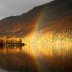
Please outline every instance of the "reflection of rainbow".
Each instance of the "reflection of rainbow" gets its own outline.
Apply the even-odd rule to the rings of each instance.
[[[39,31],[40,27],[42,26],[43,22],[45,19],[47,13],[46,12],[46,8],[45,8],[41,10],[38,17],[37,18],[35,22],[35,26],[34,31],[35,32]]]

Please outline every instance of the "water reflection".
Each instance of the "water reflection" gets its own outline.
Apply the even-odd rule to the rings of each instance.
[[[1,68],[8,71],[15,72],[72,72],[72,44],[71,46],[61,45],[63,46],[59,45],[54,45],[50,46],[52,45],[44,46],[43,44],[43,46],[39,44],[38,45],[32,44],[33,45],[28,45],[21,47],[23,46],[16,47],[18,46],[11,47],[7,46],[9,47],[5,46],[7,47],[0,47],[0,68]]]
[[[19,53],[21,51],[22,47],[23,46],[0,46],[0,53],[5,53],[3,54],[8,53]]]
[[[0,46],[0,68],[1,68],[5,70],[13,72],[38,72],[39,71],[37,65],[36,61],[35,61],[34,57],[33,57],[30,55],[26,53],[22,52],[22,46],[16,47],[18,46],[16,46],[12,47],[8,48],[10,47],[5,47],[1,48]]]

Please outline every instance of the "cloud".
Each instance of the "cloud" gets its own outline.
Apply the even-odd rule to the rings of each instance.
[[[53,0],[0,0],[0,18],[2,18],[14,15],[19,15],[28,11],[34,7],[51,1]]]

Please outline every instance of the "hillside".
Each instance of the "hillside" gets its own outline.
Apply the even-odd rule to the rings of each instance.
[[[35,7],[31,10],[30,11],[19,16],[13,16],[5,18],[1,20],[0,21],[0,36],[19,36],[17,37],[25,36],[32,32],[34,29],[37,23],[38,23],[40,22],[39,27],[37,31],[39,32],[41,29],[43,32],[43,29],[46,29],[46,31],[50,31],[61,32],[69,32],[69,30],[71,34],[72,32],[72,0],[57,0],[53,1],[49,3],[39,6]],[[39,22],[38,21],[38,20],[41,16],[41,18]]]

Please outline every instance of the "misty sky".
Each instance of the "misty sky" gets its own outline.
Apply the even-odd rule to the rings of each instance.
[[[47,3],[53,0],[0,0],[0,19],[10,16],[12,16],[19,15],[28,11],[34,7],[37,6]]]

